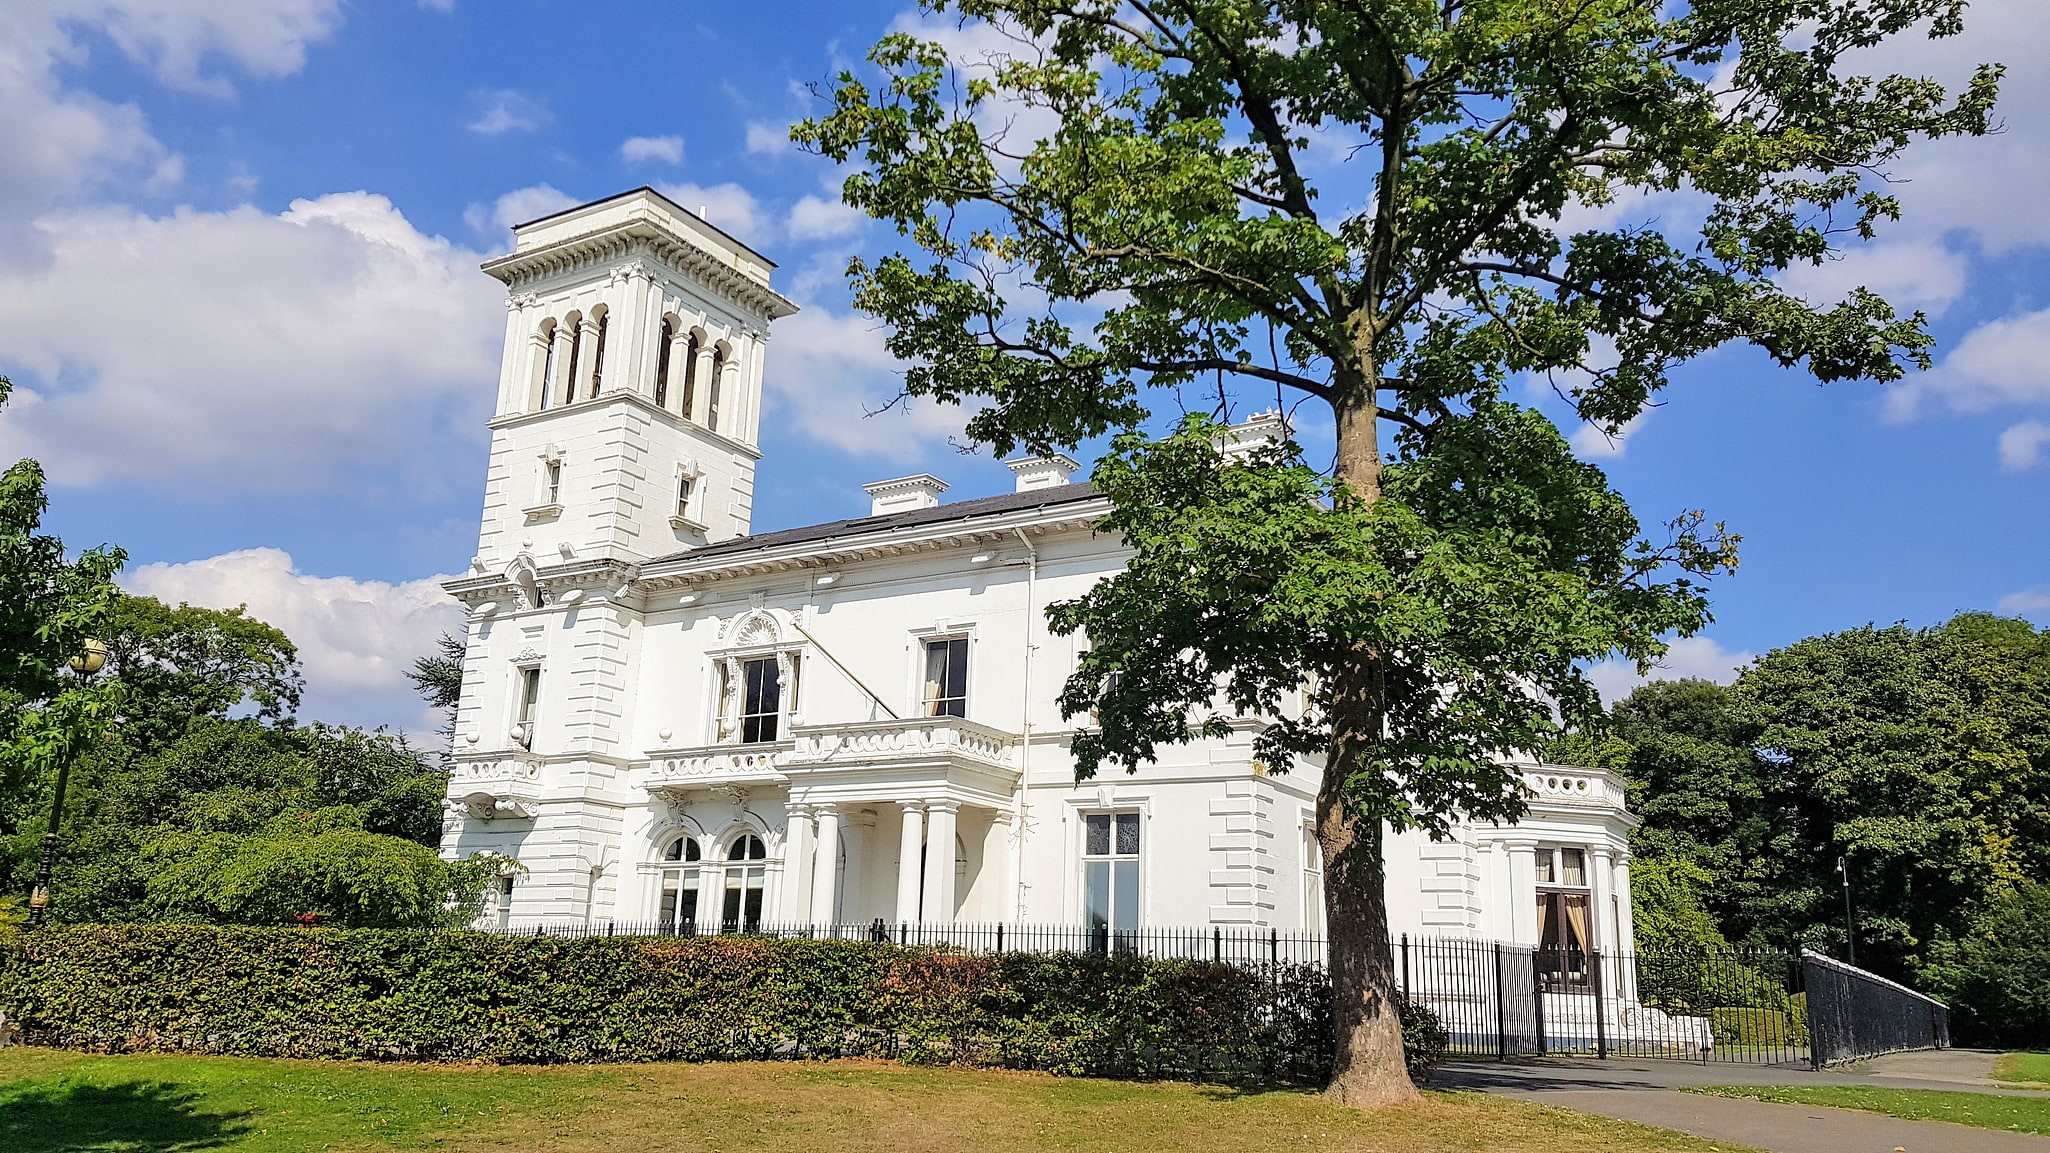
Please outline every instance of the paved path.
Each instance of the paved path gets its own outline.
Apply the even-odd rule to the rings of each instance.
[[[1839,1070],[1818,1071],[1802,1066],[1708,1065],[1677,1061],[1557,1058],[1518,1062],[1447,1065],[1433,1082],[1437,1086],[1475,1089],[1653,1125],[1781,1153],[2050,1153],[2050,1138],[1930,1121],[1909,1121],[1861,1111],[1710,1096],[1676,1091],[1684,1087],[1714,1085],[1863,1085],[2042,1096],[2046,1094],[1998,1088],[1987,1076],[1993,1056],[1953,1050],[1945,1053],[1894,1055]]]

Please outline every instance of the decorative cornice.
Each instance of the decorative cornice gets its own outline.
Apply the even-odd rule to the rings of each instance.
[[[482,270],[516,290],[553,276],[643,255],[662,261],[683,278],[694,279],[723,298],[751,308],[764,322],[796,313],[797,304],[728,264],[714,254],[684,240],[646,219],[632,219],[611,224],[525,253],[517,252],[483,263]]]

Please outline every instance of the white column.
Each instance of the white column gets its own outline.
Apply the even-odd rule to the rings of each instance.
[[[665,408],[673,412],[690,415],[682,406],[682,391],[690,354],[688,332],[684,331],[672,336],[668,368],[668,382]]]
[[[812,840],[810,836],[811,811],[806,805],[789,805],[787,809],[782,890],[779,901],[778,920],[799,921],[805,919],[809,910],[808,896],[811,867]]]
[[[1612,904],[1613,886],[1611,852],[1607,847],[1591,847],[1588,851],[1591,929],[1592,942],[1606,955],[1620,951],[1616,937]]]
[[[902,807],[898,880],[896,903],[896,920],[901,923],[917,922],[920,918],[920,851],[924,841],[924,813],[922,807],[913,803],[906,803]]]
[[[928,803],[927,843],[925,877],[924,921],[946,924],[954,920],[955,898],[955,851],[958,802],[943,800]]]
[[[1589,929],[1592,946],[1601,952],[1601,979],[1605,992],[1613,996],[1619,987],[1617,951],[1612,931],[1610,862],[1607,848],[1590,848],[1586,850],[1589,890]]]
[[[744,433],[738,438],[751,445],[758,443],[763,391],[763,382],[766,353],[767,333],[765,331],[750,342],[745,379],[745,393],[748,398],[748,418]]]
[[[810,921],[817,926],[834,923],[839,840],[839,814],[836,806],[824,805],[817,808],[818,831],[812,887]]]
[[[1611,874],[1617,912],[1615,919],[1621,950],[1634,956],[1634,920],[1630,882],[1629,854],[1626,850],[1615,853]],[[1636,971],[1633,963],[1621,969],[1620,995],[1625,1001],[1635,1002],[1637,995]]]
[[[721,365],[718,395],[720,403],[719,426],[716,431],[736,440],[745,440],[746,402],[740,383],[739,354],[737,350],[730,353]]]
[[[609,389],[641,392],[645,395],[650,391],[645,381],[644,350],[653,348],[646,327],[646,305],[650,278],[641,270],[632,270],[624,276],[625,290],[621,304],[610,317],[608,347],[601,370]]]
[[[1016,920],[1014,904],[1017,886],[1010,840],[1013,813],[1007,809],[995,809],[989,831],[986,835],[982,858],[984,870],[989,873],[996,899],[984,904],[997,919]]]
[[[1536,901],[1535,840],[1518,840],[1506,842],[1509,865],[1509,905],[1507,921],[1512,941],[1527,945],[1536,945],[1538,936]]]

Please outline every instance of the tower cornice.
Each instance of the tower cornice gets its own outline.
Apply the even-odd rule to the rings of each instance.
[[[642,256],[662,261],[681,274],[698,279],[723,298],[752,309],[764,323],[799,311],[796,304],[738,268],[737,254],[730,265],[715,254],[683,240],[652,220],[633,218],[615,222],[526,251],[517,251],[481,264],[483,271],[506,284],[513,293],[549,278]]]

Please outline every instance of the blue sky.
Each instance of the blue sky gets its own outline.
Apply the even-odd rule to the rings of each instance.
[[[773,333],[757,530],[862,513],[860,482],[927,469],[953,482],[950,498],[1006,490],[1009,472],[947,443],[959,417],[932,408],[861,418],[892,391],[891,365],[871,324],[848,312],[840,271],[851,254],[883,252],[895,238],[838,205],[831,166],[787,147],[786,126],[819,106],[808,90],[913,15],[896,3],[658,4],[484,0],[53,0],[0,12],[0,305],[0,366],[18,390],[0,416],[0,455],[42,458],[55,480],[50,524],[75,546],[114,541],[130,550],[132,588],[198,603],[243,603],[292,632],[307,654],[310,716],[419,729],[424,722],[398,671],[456,616],[432,578],[462,569],[473,549],[503,312],[502,289],[474,266],[506,243],[505,223],[649,182],[779,261],[778,286],[806,307]],[[2050,218],[2040,199],[2050,180],[2050,7],[2033,0],[1977,0],[1964,41],[1891,47],[1873,66],[1957,77],[1972,60],[2011,57],[2002,136],[1923,150],[1898,169],[1908,219],[1873,246],[1800,281],[1821,296],[1861,282],[1932,314],[1940,367],[1907,387],[1819,386],[1736,349],[1698,361],[1622,441],[1577,434],[1649,522],[1698,507],[1745,535],[1743,569],[1716,587],[1717,623],[1671,658],[1673,671],[1724,676],[1746,656],[1812,633],[1876,621],[1934,622],[1961,608],[2004,609],[2050,624]],[[1645,202],[1622,209],[1654,217],[1686,206]],[[974,36],[926,24],[970,50]]]

